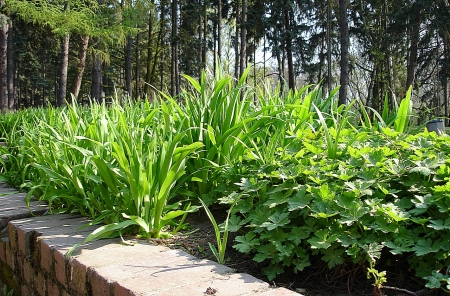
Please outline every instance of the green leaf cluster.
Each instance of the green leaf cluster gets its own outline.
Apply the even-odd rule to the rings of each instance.
[[[426,131],[413,135],[373,131],[369,133],[343,128],[341,132],[342,142],[351,142],[344,152],[331,157],[327,150],[327,136],[324,130],[296,138],[294,142],[297,149],[283,152],[278,162],[265,165],[250,161],[245,164],[248,171],[229,178],[245,180],[234,184],[235,193],[247,196],[236,205],[234,215],[241,221],[238,228],[241,234],[237,236],[234,248],[242,252],[254,254],[255,261],[264,263],[267,276],[271,279],[287,270],[301,271],[309,265],[311,256],[319,256],[331,268],[344,263],[374,266],[368,271],[382,283],[385,279],[375,267],[381,259],[381,249],[406,259],[418,277],[426,277],[436,270],[446,269],[449,265],[450,227],[450,188],[449,184],[450,162],[447,156],[450,151],[450,139]],[[365,136],[355,137],[355,132]],[[257,188],[249,184],[260,184]]]

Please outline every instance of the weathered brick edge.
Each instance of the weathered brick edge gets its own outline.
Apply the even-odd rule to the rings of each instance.
[[[79,227],[87,222],[84,218],[71,215],[63,215],[32,217],[34,215],[43,215],[46,211],[45,207],[34,201],[31,205],[31,214],[26,207],[20,206],[20,200],[23,204],[24,195],[0,186],[0,272],[1,280],[14,290],[14,295],[64,296],[71,295],[119,296],[132,295],[154,295],[137,292],[134,287],[142,288],[147,284],[138,279],[134,284],[133,279],[117,280],[111,280],[110,275],[103,275],[104,270],[108,271],[108,266],[99,266],[98,252],[92,252],[93,260],[89,260],[89,246],[84,260],[78,260],[76,255],[68,259],[64,255],[68,249],[76,243],[80,243],[94,228],[90,227],[80,231]],[[228,295],[226,291],[228,285],[233,291],[233,285],[253,285],[258,288],[268,284],[257,280],[255,285],[254,277],[244,274],[234,274],[226,277],[240,279],[234,281],[230,280],[218,295]],[[270,289],[265,288],[248,293],[242,293],[242,295],[283,296],[300,295],[284,288]],[[112,255],[108,255],[108,246],[113,255],[118,241],[111,242],[109,247],[107,239],[93,243],[93,249],[107,247],[100,251],[110,257],[103,261],[108,261]],[[200,267],[206,264],[205,272],[212,273],[208,268],[213,265],[214,270],[222,270],[222,274],[218,271],[217,276],[224,276],[224,271],[229,268],[212,262],[202,263],[202,261],[189,266]],[[140,245],[143,252],[155,253],[159,251],[150,246]],[[180,267],[193,260],[186,253],[181,256],[183,261]],[[185,296],[198,295],[198,291],[191,291],[187,289]],[[157,295],[172,295],[169,288],[166,292],[157,292]],[[179,251],[170,250],[168,255],[173,255]],[[136,252],[135,248],[130,248],[128,252]],[[104,263],[113,265],[114,260]],[[126,273],[133,274],[133,270],[129,269]],[[89,266],[91,262],[95,267]],[[188,267],[185,272],[190,272]],[[82,251],[78,250],[77,255]],[[168,256],[164,254],[159,256]],[[199,260],[191,256],[195,260]]]

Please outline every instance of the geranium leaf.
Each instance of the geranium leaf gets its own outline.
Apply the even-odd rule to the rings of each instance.
[[[329,248],[324,250],[321,252],[325,255],[322,256],[322,260],[325,261],[330,269],[334,267],[343,263],[344,261],[344,257],[342,256],[344,252],[345,249],[341,248]]]
[[[429,176],[432,172],[428,167],[420,166],[416,167],[415,167],[409,170],[410,173],[418,173],[425,176]]]
[[[444,220],[430,220],[430,225],[427,226],[436,230],[446,230],[444,229],[450,230],[450,217]]]
[[[290,221],[288,217],[290,215],[287,213],[275,213],[269,217],[268,221],[261,224],[261,227],[265,227],[266,228],[269,230],[273,230],[281,226],[283,226],[289,223]]]
[[[289,199],[288,204],[288,210],[291,211],[302,209],[309,205],[310,201],[312,200],[312,196],[311,195],[306,193],[306,186],[302,186],[298,192],[293,197]]]
[[[430,238],[426,239],[425,238],[423,239],[419,239],[416,244],[412,249],[416,254],[418,256],[422,256],[426,254],[435,252],[439,251],[439,250],[441,246],[441,240],[439,239],[434,241]]]
[[[236,236],[235,241],[239,242],[232,247],[243,253],[249,253],[254,247],[259,245],[260,244],[258,239],[255,239],[256,235],[252,232],[248,232],[245,236]]]

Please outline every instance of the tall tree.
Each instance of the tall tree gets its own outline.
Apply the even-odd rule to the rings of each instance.
[[[99,57],[94,55],[93,60],[93,64],[91,76],[92,81],[91,86],[91,97],[101,104],[102,101],[102,90],[101,86],[102,72],[102,63]]]
[[[247,24],[247,0],[242,0],[241,20],[240,27],[240,50],[239,57],[240,55],[239,70],[239,77],[243,76],[244,71],[247,66],[247,54],[246,50],[247,46],[247,32],[246,28]]]
[[[222,27],[221,29],[222,23],[222,0],[218,0],[217,17],[217,57],[220,63],[221,60],[222,42]]]
[[[14,36],[12,16],[9,16],[8,36],[7,49],[7,81],[8,103],[8,107],[11,112],[17,109],[16,93],[14,85],[15,79],[15,73],[14,50]]]
[[[63,106],[66,104],[65,100],[67,92],[67,76],[69,56],[69,46],[70,36],[67,32],[62,38],[61,46],[60,61],[60,71],[59,88],[57,100],[57,105],[59,106]]]
[[[341,105],[346,104],[347,100],[348,73],[348,58],[349,36],[348,24],[347,9],[347,0],[339,0],[339,8],[340,40],[340,48],[341,52],[340,63],[340,80],[339,99],[338,104]]]
[[[8,20],[7,16],[0,12],[0,108],[2,113],[5,114],[7,110],[8,104],[7,92],[6,85],[6,79],[7,63],[6,65],[7,57],[7,42],[8,24]],[[4,5],[3,1],[0,1],[0,8]]]
[[[295,89],[295,79],[294,66],[292,46],[292,34],[293,34],[291,14],[292,8],[289,1],[285,1],[285,4],[283,5],[284,25],[285,30],[284,35],[286,52],[288,65],[288,85],[289,89]]]
[[[179,71],[178,54],[179,54],[178,47],[179,42],[178,37],[179,39],[178,32],[178,0],[174,0],[172,3],[172,23],[171,48],[172,52],[171,59],[171,95],[174,96],[180,93]]]
[[[408,29],[409,33],[410,44],[408,60],[407,67],[407,72],[406,85],[405,89],[408,89],[414,82],[418,56],[418,49],[420,34],[421,16],[421,12],[420,1],[416,1],[412,4],[411,11]]]
[[[92,34],[96,27],[96,15],[97,3],[91,0],[83,1],[75,0],[70,2],[63,0],[52,1],[46,0],[42,3],[38,2],[14,0],[9,0],[7,4],[7,10],[11,13],[16,13],[18,17],[31,22],[48,26],[53,30],[53,33],[61,37],[60,69],[59,76],[59,88],[57,100],[57,105],[64,105],[65,101],[67,85],[67,75],[69,51],[70,34],[74,32],[80,33],[83,35],[88,34]]]
[[[147,49],[147,60],[146,79],[146,83],[144,87],[144,91],[149,99],[151,92],[151,86],[153,83],[153,78],[154,56],[156,54],[154,46],[154,31],[155,23],[154,25],[155,13],[155,6],[154,8],[155,2],[151,1],[152,4],[149,10],[148,24]]]
[[[77,61],[75,67],[75,74],[72,87],[72,93],[75,99],[77,99],[80,91],[83,76],[86,64],[86,60],[87,52],[89,41],[89,35],[83,35],[85,36],[80,36],[79,45],[79,52]]]
[[[331,38],[332,34],[332,15],[331,0],[327,0],[327,34],[326,38],[327,42],[327,81],[328,93],[330,94],[332,90],[332,62],[331,58],[332,48],[331,44],[332,44]]]

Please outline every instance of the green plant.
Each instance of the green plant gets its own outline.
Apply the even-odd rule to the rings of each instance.
[[[14,291],[13,289],[9,289],[7,285],[4,285],[3,289],[2,290],[4,296],[12,296],[14,295]]]
[[[410,86],[408,90],[405,98],[401,101],[400,106],[397,111],[397,115],[394,122],[394,130],[398,132],[404,132],[406,129],[410,120],[410,119],[412,112],[412,103],[411,98],[412,90],[412,86]]]
[[[355,101],[354,101],[347,106],[341,106],[332,112],[332,116],[330,116],[332,122],[332,126],[328,127],[327,123],[321,111],[315,106],[314,107],[318,116],[322,130],[324,134],[327,146],[328,156],[329,158],[333,159],[337,157],[339,151],[341,154],[345,154],[348,147],[352,145],[358,139],[365,136],[365,132],[360,132],[354,128],[351,130],[346,130],[349,124],[349,113]],[[354,136],[350,139],[347,138],[344,142],[343,140],[342,142],[341,133],[346,132],[354,133]],[[343,142],[344,148],[340,152],[339,145]]]
[[[369,136],[353,140],[354,133],[347,133],[343,128],[341,141],[345,144],[352,141],[352,145],[347,146],[346,157],[330,159],[327,149],[319,148],[326,145],[327,138],[318,133],[304,131],[299,139],[295,150],[289,150],[278,162],[264,165],[247,163],[247,169],[234,178],[243,178],[241,182],[228,183],[230,189],[247,196],[236,207],[231,219],[230,227],[239,229],[243,233],[237,236],[234,248],[245,253],[253,253],[255,262],[265,262],[263,270],[271,280],[288,268],[297,272],[308,267],[312,256],[319,256],[331,268],[344,264],[369,265],[368,274],[372,276],[375,286],[379,289],[386,279],[384,272],[379,272],[376,267],[379,262],[389,262],[380,252],[383,247],[394,256],[408,260],[411,269],[416,271],[419,278],[429,276],[433,271],[448,266],[449,248],[441,243],[450,238],[450,230],[447,226],[448,210],[448,180],[450,173],[446,154],[450,149],[450,141],[427,132],[415,135],[395,133],[388,134],[373,132]]]
[[[410,124],[410,120],[412,116],[412,106],[413,104],[411,100],[412,91],[412,87],[410,87],[407,92],[405,98],[402,99],[399,107],[396,100],[393,100],[393,104],[392,108],[389,108],[389,98],[387,94],[384,99],[383,110],[382,108],[381,114],[376,110],[370,107],[365,107],[360,100],[359,102],[360,108],[362,115],[362,125],[370,129],[374,129],[378,131],[382,131],[383,129],[392,127],[397,132],[406,132],[408,127]],[[373,119],[371,119],[366,109],[370,110],[373,114]]]
[[[186,132],[185,143],[202,142],[205,148],[198,151],[198,157],[190,159],[187,163],[187,172],[194,180],[187,189],[186,193],[192,196],[200,196],[206,204],[210,204],[220,198],[209,195],[220,182],[221,169],[226,166],[233,166],[242,161],[243,157],[252,153],[250,149],[252,140],[258,138],[269,139],[270,135],[266,132],[265,128],[278,121],[275,115],[283,111],[273,110],[273,106],[265,106],[260,110],[253,110],[251,94],[246,91],[245,80],[248,74],[249,67],[235,86],[230,76],[217,75],[214,81],[209,82],[204,71],[199,82],[187,75],[182,76],[190,83],[191,91],[182,93],[186,105],[181,106],[174,100],[168,96],[164,96],[171,104],[173,112]],[[267,143],[264,139],[260,142]]]
[[[447,293],[450,293],[450,281],[449,268],[447,268],[445,273],[441,273],[440,271],[433,271],[431,275],[426,278],[427,282],[426,287],[432,289],[441,289]]]
[[[227,245],[229,229],[229,219],[233,209],[237,201],[232,204],[229,210],[226,218],[224,224],[223,237],[218,225],[213,215],[206,204],[199,198],[200,201],[207,214],[208,217],[213,225],[215,232],[216,239],[217,245],[217,249],[213,244],[209,243],[210,248],[217,260],[219,264],[225,264],[225,254]]]

